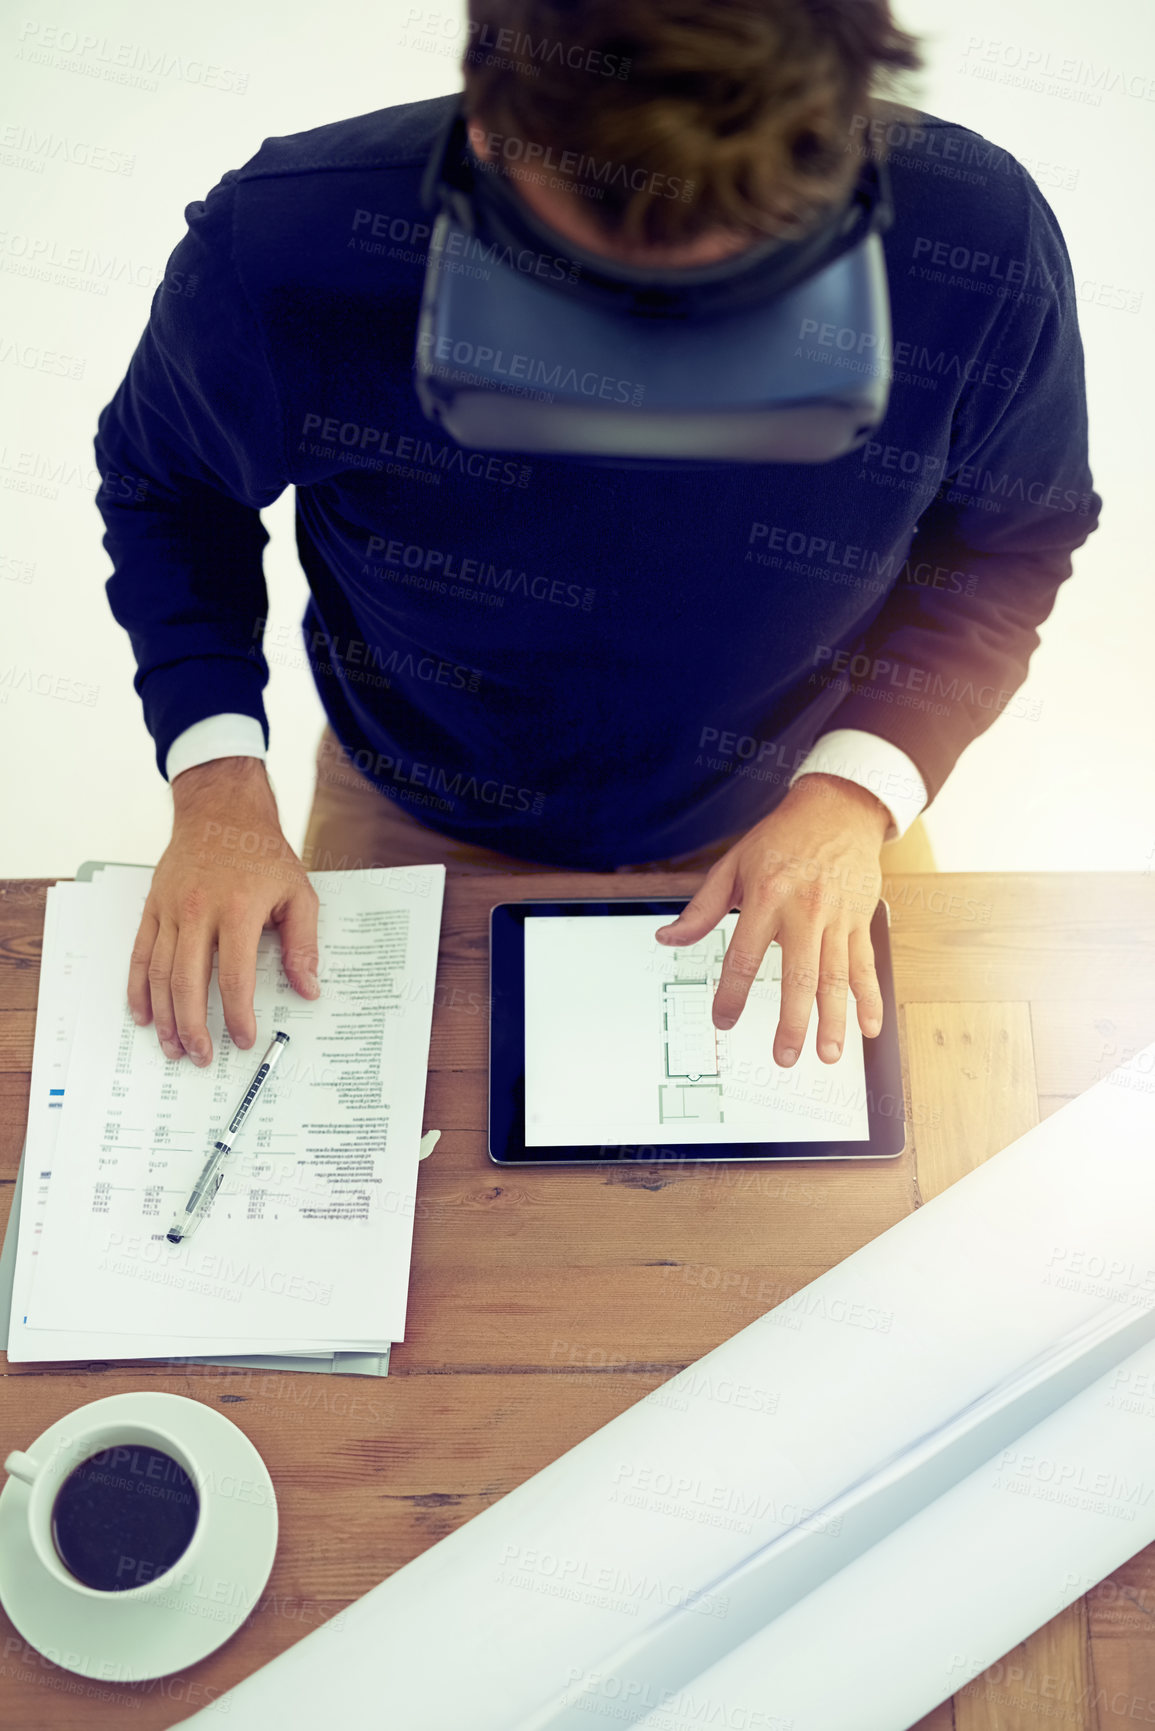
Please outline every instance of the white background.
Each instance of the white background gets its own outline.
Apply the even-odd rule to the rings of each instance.
[[[186,229],[182,210],[255,153],[263,140],[460,87],[453,39],[463,33],[464,8],[442,4],[443,33],[409,24],[410,0],[373,0],[324,9],[296,0],[256,8],[205,0],[195,8],[155,10],[139,0],[57,0],[10,9],[1,25],[0,256],[6,311],[0,326],[0,486],[4,508],[0,556],[0,876],[70,876],[85,856],[152,864],[168,842],[172,808],[132,684],[135,667],[128,639],[109,611],[92,445],[98,415],[124,375],[166,260]],[[1096,105],[1063,98],[1070,75],[1035,93],[1013,82],[1023,65],[1073,61],[1138,80],[1155,96],[1155,15],[1147,0],[972,0],[949,17],[940,0],[897,0],[898,21],[921,34],[929,69],[906,86],[907,100],[977,131],[1030,165],[1059,219],[1074,267],[1087,363],[1092,472],[1105,512],[1044,628],[1024,695],[1042,702],[1037,722],[1004,715],[964,756],[926,819],[940,869],[1155,869],[1155,778],[1141,710],[1150,683],[1152,604],[1149,546],[1155,286],[1148,180],[1155,130],[1155,100],[1101,89]],[[274,661],[266,697],[272,740],[269,767],[288,839],[299,848],[312,792],[314,750],[324,716],[308,672]],[[265,513],[271,636],[285,626],[293,643],[308,593],[293,548],[291,490]],[[246,79],[243,94],[171,72],[152,91],[80,71],[109,68],[119,44],[217,66]],[[89,267],[67,285],[28,268],[35,244],[57,258],[82,248]],[[44,674],[100,687],[92,707],[28,690]],[[70,160],[81,145],[136,157],[131,176]],[[53,58],[51,31],[105,38],[107,50]],[[25,363],[38,350],[82,359],[82,378],[63,378]],[[1093,304],[1098,283],[1143,295],[1137,314]],[[49,140],[42,174],[20,165]],[[50,62],[30,62],[29,44]]]

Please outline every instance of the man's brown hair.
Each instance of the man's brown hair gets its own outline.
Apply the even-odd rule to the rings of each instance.
[[[850,193],[876,112],[878,80],[923,67],[918,40],[893,22],[889,0],[468,0],[468,42],[462,61],[466,113],[486,127],[499,171],[538,172],[545,183],[578,197],[605,234],[631,244],[678,244],[719,226],[753,238],[789,235]]]

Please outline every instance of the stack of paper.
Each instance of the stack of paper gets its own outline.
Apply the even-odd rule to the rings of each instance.
[[[109,865],[85,882],[59,882],[48,894],[8,1350],[11,1361],[195,1357],[332,1368],[342,1353],[380,1355],[404,1335],[414,1211],[445,873],[444,865],[310,874],[319,898],[320,998],[304,1000],[290,987],[281,966],[279,933],[269,928],[258,941],[254,1046],[237,1049],[224,1024],[214,958],[207,1005],[214,1060],[204,1069],[162,1055],[154,1026],[136,1027],[125,998],[129,957],[151,881],[152,869]],[[176,1246],[165,1235],[277,1029],[291,1038],[239,1136],[220,1189],[193,1236]]]

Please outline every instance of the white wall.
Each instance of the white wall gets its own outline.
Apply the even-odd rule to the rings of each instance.
[[[84,857],[153,863],[168,841],[171,805],[135,695],[130,644],[108,610],[92,444],[97,416],[124,374],[166,259],[184,231],[183,207],[253,155],[263,139],[458,87],[453,35],[461,6],[438,0],[450,34],[437,34],[435,11],[402,0],[324,7],[293,0],[259,9],[205,0],[189,13],[126,0],[24,4],[0,26],[5,121],[0,124],[0,259],[7,311],[0,326],[0,502],[0,876],[70,876]],[[926,820],[942,869],[1155,869],[1155,778],[1141,708],[1150,677],[1153,606],[1144,522],[1153,484],[1148,425],[1155,342],[1155,285],[1148,176],[1155,130],[1155,14],[1145,0],[971,0],[956,23],[939,0],[898,0],[899,20],[924,35],[930,65],[910,99],[982,133],[1032,165],[1066,235],[1078,284],[1087,363],[1093,478],[1105,501],[1103,525],[1080,552],[1043,636],[1025,693],[1042,701],[1037,722],[1005,715],[964,756]],[[312,790],[313,753],[323,714],[307,673],[274,664],[266,696],[272,739],[269,767],[288,838],[299,847]],[[266,513],[270,629],[299,622],[307,595],[293,545],[291,492]],[[1094,303],[1099,283],[1127,289],[1139,300],[1134,313]],[[82,682],[89,703],[51,694],[57,680]],[[153,78],[132,69],[160,55],[171,68]],[[1027,63],[1043,78],[1041,91],[1016,82]],[[132,172],[109,171],[119,155]]]

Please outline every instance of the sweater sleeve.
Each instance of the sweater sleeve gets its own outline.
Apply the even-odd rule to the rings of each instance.
[[[1073,572],[1071,554],[1095,531],[1102,504],[1090,474],[1083,355],[1070,262],[1057,220],[1026,171],[1028,281],[1034,291],[1008,297],[993,323],[989,347],[979,354],[956,408],[949,451],[936,497],[920,516],[901,578],[852,654],[822,648],[826,684],[836,679],[847,693],[822,731],[857,727],[884,737],[914,760],[932,802],[964,749],[1006,709],[1021,719],[1037,719],[1037,706],[1013,695],[1026,679],[1030,657],[1040,642],[1037,628],[1051,614],[1059,587]],[[1012,390],[994,390],[986,380],[1009,376],[1017,380]]]
[[[232,250],[237,171],[229,170],[205,198],[185,206],[187,232],[174,249],[152,303],[149,320],[116,394],[100,413],[93,447],[101,483],[95,500],[106,527],[102,540],[114,570],[105,587],[113,615],[129,634],[138,669],[134,681],[163,776],[169,747],[184,730],[201,719],[224,712],[254,717],[269,742],[262,692],[270,674],[261,646],[268,604],[261,557],[269,538],[259,515],[289,484],[281,408],[259,325],[244,292]]]

